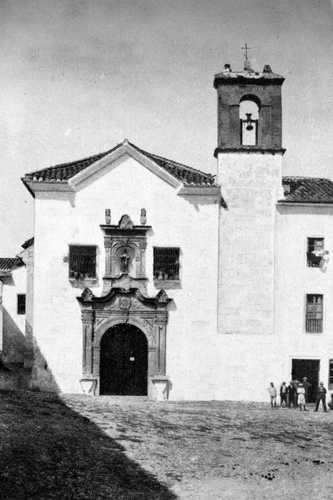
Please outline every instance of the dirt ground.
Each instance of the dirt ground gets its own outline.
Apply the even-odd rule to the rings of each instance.
[[[267,405],[255,403],[215,402],[174,402],[156,403],[134,398],[91,397],[66,395],[59,398],[55,395],[28,392],[4,393],[0,395],[0,498],[13,500],[28,499],[152,499],[248,500],[283,499],[333,499],[333,412],[301,412],[291,409],[272,409]]]

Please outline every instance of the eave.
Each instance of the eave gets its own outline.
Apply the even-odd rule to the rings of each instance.
[[[54,182],[36,181],[27,181],[22,178],[21,180],[28,190],[33,197],[35,197],[35,193],[40,192],[74,192],[74,190],[67,181]]]
[[[280,200],[277,202],[277,206],[282,206],[303,207],[317,207],[322,208],[329,207],[333,207],[333,202],[314,202],[316,201],[308,202],[302,202],[292,201]]]

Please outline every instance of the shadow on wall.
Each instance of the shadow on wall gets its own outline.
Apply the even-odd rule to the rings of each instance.
[[[6,309],[3,306],[3,317],[4,333],[2,357],[0,367],[0,389],[7,390],[24,390],[29,389],[55,392],[59,392],[59,388],[51,372],[48,367],[47,361],[41,352],[32,334],[32,330],[29,324],[26,324],[27,336],[24,335]]]
[[[7,393],[0,393],[2,425],[0,431],[1,452],[0,457],[1,492],[2,498],[14,499],[39,498],[70,499],[75,498],[91,500],[106,499],[118,499],[173,500],[178,498],[154,477],[125,455],[123,446],[103,433],[95,424],[73,411],[55,394],[47,393],[21,392]]]
[[[33,390],[48,391],[57,393],[61,392],[52,373],[49,367],[46,359],[42,353],[37,343],[35,338],[33,338],[33,363],[31,369],[31,373],[30,388]]]
[[[0,389],[13,390],[22,389],[26,389],[30,387],[30,370],[24,369],[24,361],[26,349],[26,340],[24,335],[21,330],[8,312],[4,306],[3,309],[3,350],[1,354],[0,373]]]
[[[23,363],[24,359],[26,346],[25,341],[25,335],[13,319],[4,306],[3,307],[3,361],[6,363]]]

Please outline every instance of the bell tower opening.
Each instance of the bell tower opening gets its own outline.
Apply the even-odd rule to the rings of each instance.
[[[240,120],[241,145],[248,146],[257,146],[258,142],[258,132],[259,108],[260,104],[258,99],[254,96],[245,96],[241,99],[239,108]]]

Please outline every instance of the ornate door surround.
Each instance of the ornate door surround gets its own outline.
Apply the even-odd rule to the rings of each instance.
[[[137,288],[119,288],[113,287],[106,295],[99,297],[94,296],[91,290],[85,289],[78,301],[81,307],[83,335],[82,356],[82,380],[91,384],[91,393],[100,395],[100,350],[101,340],[105,332],[115,325],[123,323],[134,325],[144,333],[148,342],[148,394],[150,394],[154,377],[160,378],[166,375],[166,330],[168,319],[168,304],[172,301],[163,289],[154,297],[147,297]]]

